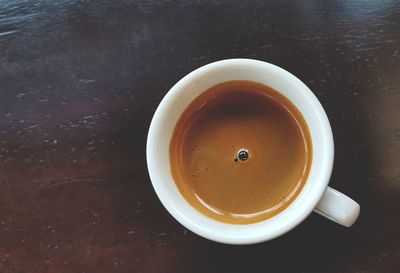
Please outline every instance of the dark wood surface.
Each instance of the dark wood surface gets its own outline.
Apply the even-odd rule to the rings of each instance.
[[[220,273],[253,272],[400,272],[400,1],[125,1],[3,0],[0,6],[0,272],[58,272],[216,272]],[[167,213],[156,197],[149,180],[145,159],[146,135],[152,115],[161,99],[172,85],[190,71],[209,62],[232,57],[254,58],[274,63],[292,72],[309,85],[324,106],[332,123],[336,147],[335,167],[330,185],[356,199],[362,208],[359,220],[352,228],[346,229],[317,215],[312,215],[300,226],[288,234],[272,241],[252,246],[230,246],[207,241],[186,230]]]

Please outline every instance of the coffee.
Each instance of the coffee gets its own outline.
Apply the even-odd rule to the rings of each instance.
[[[231,81],[216,85],[200,95],[186,108],[176,124],[169,147],[172,176],[180,192],[189,204],[205,215],[216,220],[228,223],[247,224],[258,222],[269,218],[281,212],[294,201],[304,186],[310,171],[312,159],[312,145],[309,130],[301,113],[288,99],[272,88],[251,81]]]

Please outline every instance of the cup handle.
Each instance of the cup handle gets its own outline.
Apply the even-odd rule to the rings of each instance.
[[[357,219],[360,212],[360,208],[359,204],[349,197],[338,191],[328,186],[325,192],[314,210],[314,211],[323,216],[337,223],[346,227],[352,226]]]

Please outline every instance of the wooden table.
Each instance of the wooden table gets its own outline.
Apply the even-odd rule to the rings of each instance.
[[[253,272],[400,272],[400,1],[133,1],[124,0],[104,1],[72,0],[43,1],[4,0],[0,5],[0,272],[10,273],[131,272],[216,272],[220,273]],[[145,142],[150,120],[159,102],[172,85],[193,69],[213,61],[235,57],[244,57],[264,60],[286,68],[308,84],[325,107],[333,127],[336,149],[334,172],[330,185],[356,199],[363,207],[359,220],[352,228],[346,229],[315,214],[289,234],[269,242],[250,246],[230,246],[207,241],[186,230],[167,213],[155,195],[148,176],[145,158]]]

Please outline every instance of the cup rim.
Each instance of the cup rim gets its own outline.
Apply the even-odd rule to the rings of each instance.
[[[292,229],[302,222],[314,209],[322,196],[329,182],[333,166],[334,148],[332,132],[328,118],[322,106],[314,94],[302,81],[286,70],[278,66],[262,61],[251,59],[226,59],[207,64],[201,67],[196,69],[185,76],[172,87],[161,101],[153,116],[148,133],[146,149],[146,155],[149,174],[152,184],[159,199],[170,214],[179,222],[184,226],[193,232],[205,238],[222,243],[235,244],[251,244],[269,240],[275,238],[284,234]],[[161,175],[156,173],[157,169],[154,160],[157,160],[156,151],[152,145],[158,137],[157,130],[161,118],[167,109],[168,102],[175,98],[180,94],[185,86],[193,80],[208,72],[225,67],[240,65],[250,65],[261,66],[284,73],[288,80],[294,81],[302,88],[311,104],[319,120],[321,129],[324,133],[324,140],[327,144],[324,156],[326,163],[324,168],[320,172],[319,176],[320,180],[318,188],[313,189],[313,195],[309,196],[306,205],[298,209],[298,213],[293,217],[287,221],[288,224],[272,232],[265,231],[256,235],[249,234],[236,237],[232,237],[224,236],[223,231],[216,233],[206,229],[200,225],[195,223],[180,211],[168,199],[160,184]],[[246,227],[258,225],[261,226],[274,217],[252,224],[229,224],[223,223],[213,220],[224,226],[228,229],[235,228],[245,231]],[[278,216],[283,213],[282,212],[276,215]],[[308,125],[308,120],[305,119]]]

